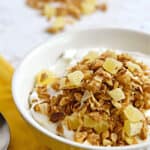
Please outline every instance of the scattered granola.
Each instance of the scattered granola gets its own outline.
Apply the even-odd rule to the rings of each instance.
[[[53,20],[52,23],[52,24],[47,30],[47,32],[51,33],[55,33],[59,32],[63,30],[67,24],[71,24],[76,22],[74,21],[77,20],[81,18],[81,16],[86,15],[92,14],[93,13],[97,10],[104,12],[107,10],[107,5],[104,3],[99,3],[98,0],[27,0],[27,4],[31,7],[36,9],[40,11],[42,15],[46,17],[49,20]],[[70,19],[67,18],[69,17]]]
[[[57,124],[56,133],[60,136],[65,137],[65,130],[66,128],[74,133],[73,137],[75,142],[86,143],[90,143],[91,145],[104,146],[116,146],[136,144],[141,140],[147,139],[148,135],[148,126],[150,123],[150,118],[145,115],[146,110],[150,109],[150,68],[142,63],[139,62],[127,54],[121,53],[117,53],[108,50],[101,54],[95,51],[91,51],[73,66],[68,69],[64,76],[57,76],[53,73],[47,70],[44,70],[38,73],[36,77],[35,84],[33,91],[38,93],[35,97],[32,96],[33,100],[30,100],[30,106],[34,107],[34,111],[45,115],[49,117],[49,122]],[[48,91],[51,89],[54,93]],[[42,101],[39,104],[39,99]]]

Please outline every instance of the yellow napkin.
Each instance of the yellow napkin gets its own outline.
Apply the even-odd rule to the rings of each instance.
[[[33,133],[34,132],[28,125],[21,117],[13,101],[11,93],[11,81],[13,73],[13,68],[1,55],[0,58],[0,111],[4,116],[8,122],[11,132],[11,140],[9,148],[9,150],[44,150],[48,149],[37,142],[38,141]]]

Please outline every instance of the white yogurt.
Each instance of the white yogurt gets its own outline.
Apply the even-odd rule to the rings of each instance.
[[[31,95],[29,97],[29,104],[34,104],[32,103],[36,100],[39,101],[39,99],[38,95],[36,91],[32,91]]]

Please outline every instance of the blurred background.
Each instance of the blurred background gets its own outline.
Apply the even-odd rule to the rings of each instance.
[[[15,66],[17,65],[27,52],[28,52],[34,47],[48,39],[52,38],[55,34],[45,32],[45,28],[49,27],[50,21],[43,17],[40,12],[32,8],[27,5],[25,0],[12,0],[14,1],[6,0],[1,0],[0,5],[0,53],[4,56]],[[67,26],[62,32],[66,32],[72,30],[74,31],[79,29],[92,28],[111,27],[128,28],[142,31],[150,33],[150,0],[102,0],[106,3],[107,9],[105,12],[101,11],[95,12],[89,15],[83,16],[73,24]]]

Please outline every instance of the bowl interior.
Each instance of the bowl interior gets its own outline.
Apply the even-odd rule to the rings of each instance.
[[[93,48],[99,48],[104,47],[114,49],[119,49],[135,51],[139,51],[145,53],[150,53],[150,36],[146,34],[133,31],[117,29],[96,29],[94,30],[87,30],[63,34],[61,34],[48,41],[40,46],[36,48],[25,58],[21,64],[17,69],[13,79],[13,85],[12,89],[13,91],[14,100],[19,110],[24,118],[31,124],[39,130],[43,132],[45,134],[68,144],[72,144],[76,146],[81,146],[79,147],[87,148],[87,146],[84,146],[80,144],[67,140],[57,136],[51,133],[48,133],[47,130],[42,127],[36,122],[34,120],[30,114],[28,108],[28,96],[30,91],[31,91],[34,81],[34,77],[39,70],[46,68],[44,69],[48,68],[55,63],[55,61],[63,51],[68,49],[72,49]],[[89,149],[93,149],[95,147],[93,147]]]

